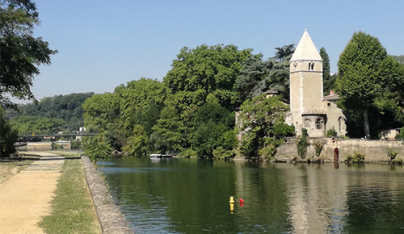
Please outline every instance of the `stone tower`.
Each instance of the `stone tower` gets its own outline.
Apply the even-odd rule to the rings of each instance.
[[[290,114],[287,122],[295,126],[297,136],[302,134],[301,129],[306,128],[310,137],[321,137],[325,135],[327,116],[325,111],[323,108],[323,80],[322,76],[323,68],[322,59],[307,31],[305,30],[290,61]]]

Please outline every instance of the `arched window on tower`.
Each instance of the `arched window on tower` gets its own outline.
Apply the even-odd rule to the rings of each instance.
[[[316,121],[316,129],[321,130],[319,129],[323,129],[323,120],[320,118],[319,117]]]
[[[308,70],[310,71],[314,71],[314,63],[309,63],[308,66]]]

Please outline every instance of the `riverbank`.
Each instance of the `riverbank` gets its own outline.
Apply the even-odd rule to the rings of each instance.
[[[21,162],[9,162],[1,165],[1,169],[8,168],[2,178],[7,178],[0,182],[0,225],[1,233],[101,233],[93,205],[87,187],[82,168],[81,160],[65,160],[65,158],[54,154],[56,152],[31,152],[41,156],[39,160],[32,162],[25,161]]]
[[[45,153],[40,153],[42,158],[33,162],[25,168],[0,184],[0,225],[2,233],[43,233],[43,230],[37,224],[41,219],[41,217],[48,215],[51,208],[50,203],[54,195],[58,180],[61,175],[61,170],[64,162],[64,158],[59,156]]]
[[[97,216],[93,205],[91,196],[89,192],[83,172],[81,160],[66,160],[62,168],[63,172],[58,182],[54,198],[51,203],[52,205],[52,212],[47,216],[43,218],[39,225],[47,233],[72,233],[95,234],[101,233],[100,225],[97,220]]]

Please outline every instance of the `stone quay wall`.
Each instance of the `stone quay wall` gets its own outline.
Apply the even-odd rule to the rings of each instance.
[[[307,138],[310,145],[307,149],[306,159],[316,155],[314,144],[317,143],[323,144],[323,148],[320,155],[324,160],[332,162],[334,161],[335,149],[338,149],[338,161],[343,162],[348,155],[352,155],[356,153],[360,153],[365,155],[365,162],[389,162],[388,152],[391,150],[398,153],[395,159],[404,159],[404,141],[376,140],[354,139],[341,139],[321,138]],[[287,138],[285,143],[279,147],[275,157],[278,160],[290,160],[295,157],[299,158],[297,151],[297,143],[300,138]]]
[[[107,234],[133,234],[134,232],[130,228],[124,216],[114,202],[105,185],[101,179],[98,172],[94,167],[92,163],[88,157],[82,155],[82,162],[86,179],[96,210],[99,222],[101,226],[102,233]]]

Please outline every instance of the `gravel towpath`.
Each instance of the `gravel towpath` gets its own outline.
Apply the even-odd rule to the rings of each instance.
[[[41,152],[36,152],[36,154],[41,155],[41,159],[33,162],[26,168],[2,183],[0,185],[0,233],[4,234],[11,233],[23,234],[26,233],[44,233],[42,229],[37,224],[42,217],[50,213],[51,202],[54,196],[55,191],[57,187],[57,181],[60,176],[64,161],[64,157],[58,156],[53,154]]]

